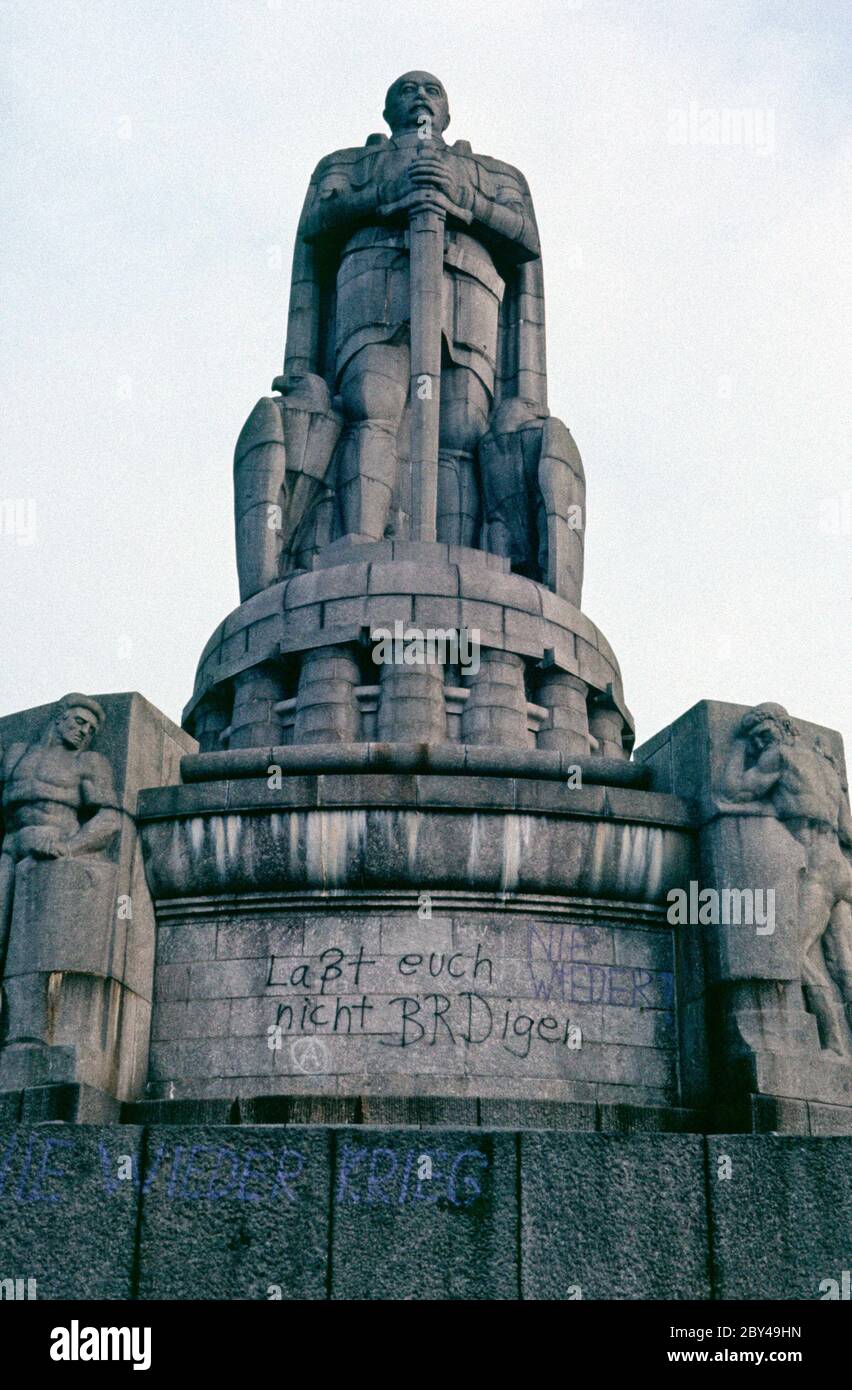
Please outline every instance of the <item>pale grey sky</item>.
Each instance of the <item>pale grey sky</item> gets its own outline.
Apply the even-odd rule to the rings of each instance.
[[[702,697],[748,703],[769,698],[852,737],[850,681],[852,478],[849,456],[849,339],[850,7],[846,0],[556,0],[390,5],[384,0],[1,0],[5,191],[3,199],[4,433],[0,479],[0,558],[4,593],[0,714],[41,703],[76,687],[93,692],[137,689],[176,720],[191,692],[196,661],[211,631],[237,603],[230,480],[233,445],[247,413],[280,369],[293,234],[308,177],[320,156],[378,130],[388,82],[412,66],[436,71],[450,92],[452,137],[520,166],[532,186],[544,251],[551,409],[572,427],[589,479],[585,610],[614,645],[642,742]]]

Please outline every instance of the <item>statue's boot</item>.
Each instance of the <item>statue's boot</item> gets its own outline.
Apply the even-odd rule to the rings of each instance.
[[[396,428],[376,421],[348,425],[339,446],[338,482],[344,534],[377,541],[384,537],[397,470]]]
[[[480,507],[473,452],[441,448],[439,452],[437,498],[437,526],[436,533],[438,542],[470,547],[476,545],[480,520]]]

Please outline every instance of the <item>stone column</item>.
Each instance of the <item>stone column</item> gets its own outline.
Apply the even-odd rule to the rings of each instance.
[[[274,746],[282,742],[282,723],[274,706],[285,698],[284,679],[279,670],[271,665],[262,665],[240,674],[234,680],[235,691],[229,743],[230,749]]]
[[[537,748],[561,751],[572,755],[587,756],[590,748],[587,700],[589,687],[586,682],[571,674],[550,668],[543,676],[537,692],[537,702],[548,710],[548,719],[538,733]]]
[[[380,742],[445,742],[448,737],[443,665],[425,662],[414,667],[387,663],[380,666],[380,697],[377,726],[377,737]]]
[[[350,649],[343,644],[309,650],[303,658],[296,701],[296,712],[293,736],[294,745],[355,742],[359,740],[359,716],[355,690],[362,683],[359,668]]]
[[[628,759],[629,755],[624,748],[622,738],[624,727],[624,717],[615,706],[609,696],[601,695],[596,698],[589,712],[589,730],[598,743],[596,751],[597,756],[612,758]]]
[[[527,699],[524,682],[524,660],[518,655],[493,649],[482,649],[480,655],[480,670],[477,674],[462,675],[463,684],[470,689],[470,696],[461,716],[461,741],[468,744],[516,747],[531,747],[531,738],[527,725]]]
[[[196,711],[194,719],[194,735],[198,742],[200,752],[217,752],[222,750],[224,746],[221,736],[224,730],[228,728],[230,721],[229,705],[224,696],[212,695],[203,700]]]

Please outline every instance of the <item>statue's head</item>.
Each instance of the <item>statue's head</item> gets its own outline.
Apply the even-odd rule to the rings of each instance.
[[[105,718],[105,712],[98,702],[89,697],[76,692],[66,696],[60,701],[59,708],[53,727],[61,742],[67,747],[76,751],[85,750],[90,744],[95,733]]]
[[[392,84],[387,93],[383,115],[394,135],[407,131],[419,130],[427,117],[436,134],[442,134],[449,124],[450,118],[447,94],[439,79],[427,72],[415,71],[403,74]]]
[[[759,754],[775,743],[791,742],[797,736],[799,731],[793,724],[785,708],[775,703],[767,702],[754,707],[743,716],[738,728],[738,735],[747,740],[755,752]]]

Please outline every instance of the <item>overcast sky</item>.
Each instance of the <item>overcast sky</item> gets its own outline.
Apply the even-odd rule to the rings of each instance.
[[[352,0],[1,0],[5,190],[2,202],[4,435],[0,468],[0,562],[3,578],[0,714],[55,699],[67,690],[138,690],[176,720],[191,692],[197,658],[212,630],[238,601],[232,530],[231,452],[247,413],[281,367],[293,235],[307,180],[320,156],[382,129],[383,94],[393,77],[414,66],[436,72],[449,90],[453,137],[522,168],[531,186],[543,245],[551,407],[573,429],[588,475],[585,610],[615,647],[641,742],[702,698],[751,703],[769,698],[852,737],[851,634],[852,477],[849,450],[850,15],[848,0],[507,0],[445,5]]]

